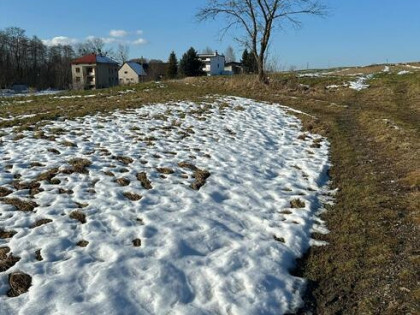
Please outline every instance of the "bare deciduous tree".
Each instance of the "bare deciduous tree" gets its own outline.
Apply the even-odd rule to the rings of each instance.
[[[220,15],[226,18],[226,26],[223,30],[224,33],[233,27],[238,27],[244,31],[244,36],[241,38],[237,38],[243,45],[251,50],[258,64],[258,79],[262,82],[266,82],[266,78],[264,70],[264,65],[266,53],[269,46],[273,30],[277,27],[281,27],[286,23],[290,23],[295,26],[299,26],[301,22],[298,19],[300,15],[323,15],[326,9],[321,0],[208,0],[206,6],[200,9],[196,15],[199,21],[214,19]]]
[[[226,62],[236,62],[236,58],[234,50],[232,46],[230,46],[226,49],[225,54],[225,58]]]
[[[123,64],[128,60],[129,54],[129,46],[127,45],[119,44],[118,47],[116,55],[116,58],[119,63]]]

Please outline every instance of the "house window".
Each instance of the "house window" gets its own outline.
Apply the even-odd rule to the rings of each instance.
[[[128,74],[128,71],[124,71],[124,74]]]
[[[75,71],[76,69],[76,73],[80,73],[80,68],[78,67],[76,67]]]
[[[77,83],[81,82],[81,77],[76,77],[76,81]]]

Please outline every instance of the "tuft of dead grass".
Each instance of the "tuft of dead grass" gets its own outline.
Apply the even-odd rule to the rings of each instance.
[[[10,252],[10,248],[6,246],[7,247],[0,247],[0,272],[2,272],[6,271],[15,265],[21,258],[13,255],[12,253],[8,253]]]
[[[43,218],[45,219],[40,219],[35,222],[35,223],[30,226],[30,228],[34,228],[39,227],[46,224],[50,223],[54,220],[50,219]]]
[[[136,177],[141,183],[142,187],[148,190],[152,189],[153,188],[150,181],[147,177],[147,174],[145,172],[141,172],[137,174]]]
[[[88,247],[86,246],[90,243],[89,242],[85,240],[81,240],[79,241],[78,241],[76,245],[80,247]]]
[[[29,275],[25,273],[21,272],[14,272],[9,275],[9,276],[8,280],[10,288],[10,289],[7,294],[7,296],[12,297],[16,297],[24,293],[28,292],[29,289],[32,283],[32,277]]]
[[[130,184],[130,180],[126,178],[122,177],[115,180],[115,182],[119,184],[121,186],[128,186]]]
[[[78,221],[83,224],[85,224],[87,222],[86,219],[86,215],[82,212],[78,210],[74,211],[72,211],[69,216],[70,218]]]
[[[125,165],[128,165],[134,162],[134,161],[131,157],[123,156],[117,156],[113,158]]]
[[[290,200],[290,207],[293,208],[304,208],[305,206],[305,202],[298,198],[297,198]]]
[[[132,242],[134,247],[140,247],[141,245],[142,244],[140,239],[138,238],[134,239]]]
[[[13,191],[9,189],[4,187],[0,187],[0,197],[4,197],[12,193]]]
[[[167,175],[172,174],[176,171],[172,170],[174,169],[168,168],[162,167],[164,168],[156,168],[157,172],[162,173],[160,174],[165,174]]]
[[[26,212],[31,212],[35,209],[34,208],[38,206],[38,204],[32,201],[27,201],[17,198],[3,198],[1,199],[0,199],[3,203],[14,206],[17,209],[15,210]]]
[[[43,258],[41,254],[41,249],[39,249],[35,251],[35,259],[38,261],[42,261],[43,259]]]
[[[128,199],[132,201],[137,201],[142,199],[142,196],[138,194],[129,192],[124,192],[123,195]]]
[[[205,185],[207,178],[212,174],[206,170],[196,169],[194,172],[193,176],[195,179],[195,180],[191,185],[190,187],[195,190],[199,190],[203,185]]]

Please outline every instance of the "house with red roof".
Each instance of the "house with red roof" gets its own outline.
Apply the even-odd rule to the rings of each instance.
[[[119,66],[117,62],[108,57],[98,54],[92,53],[72,61],[71,65],[72,69],[72,75],[73,89],[97,89],[106,88],[118,85],[118,74]]]

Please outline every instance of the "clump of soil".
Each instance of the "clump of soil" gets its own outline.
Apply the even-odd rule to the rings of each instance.
[[[109,171],[102,172],[104,173],[104,174],[111,177],[115,177],[115,174],[113,172]]]
[[[148,189],[148,190],[153,188],[150,181],[147,177],[147,174],[145,172],[141,172],[136,175],[136,178],[140,181],[143,188]]]
[[[38,261],[42,261],[43,259],[43,258],[41,254],[41,249],[39,249],[35,251],[35,259]]]
[[[77,220],[81,223],[83,224],[86,223],[86,215],[82,212],[78,210],[74,211],[72,211],[69,216],[72,219]]]
[[[128,186],[130,184],[130,180],[127,179],[122,177],[123,178],[120,178],[116,179],[116,182],[121,186]]]
[[[191,185],[190,187],[195,190],[199,190],[206,182],[206,179],[210,176],[210,172],[209,172],[205,170],[197,169],[196,171],[195,169],[193,176],[195,179],[195,180]]]
[[[12,193],[12,190],[9,189],[4,187],[0,187],[0,197],[4,197]]]
[[[86,247],[89,243],[89,242],[85,240],[80,240],[82,241],[79,241],[76,245],[80,247]]]
[[[9,275],[9,280],[8,278],[9,284],[11,289],[8,291],[7,295],[10,297],[16,297],[28,291],[32,283],[32,277],[22,272],[14,272]]]
[[[17,211],[29,212],[34,210],[34,208],[38,206],[38,204],[32,201],[26,201],[16,198],[4,198],[0,200],[3,202],[3,203],[11,205],[15,207]]]
[[[137,201],[141,199],[142,197],[141,195],[129,192],[124,192],[123,195],[128,199],[132,201]]]
[[[35,222],[35,223],[31,225],[31,228],[35,228],[49,223],[53,221],[54,220],[48,219],[40,219]]]
[[[115,159],[120,162],[126,165],[127,165],[133,162],[134,160],[132,158],[124,156],[117,156],[113,159]]]
[[[13,254],[12,253],[8,254],[10,252],[10,248],[8,247],[0,247],[0,272],[2,272],[6,271],[10,268],[14,266],[20,259],[20,257],[13,256]]]
[[[136,220],[140,225],[144,225],[144,220],[141,218],[137,218]]]
[[[162,174],[173,174],[174,172],[174,170],[170,168],[156,168],[157,171]]]
[[[140,247],[141,245],[141,240],[137,238],[138,239],[134,239],[132,242],[134,247]]]
[[[298,198],[294,199],[293,198],[290,202],[290,207],[293,208],[304,208],[305,206],[305,202],[301,200]]]

